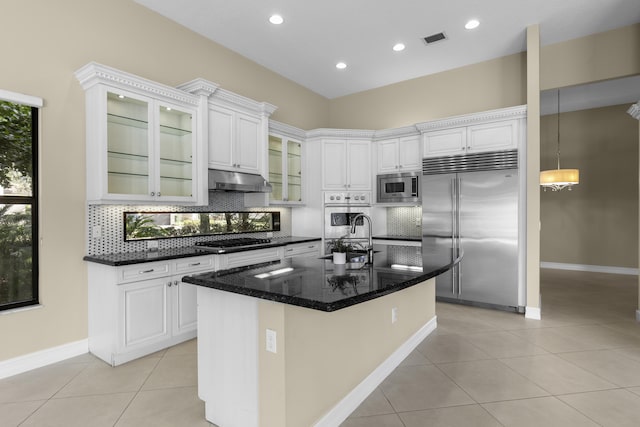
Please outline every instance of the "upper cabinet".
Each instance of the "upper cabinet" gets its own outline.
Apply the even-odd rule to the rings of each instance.
[[[514,107],[455,117],[418,124],[417,127],[423,132],[423,157],[433,157],[501,150],[517,149],[520,140],[524,140],[523,133],[526,114],[526,106]]]
[[[197,163],[197,155],[202,144],[199,123],[199,97],[91,62],[75,73],[86,92],[87,172],[87,202],[92,203],[164,203],[195,204],[203,202],[202,184],[200,178],[204,165]]]
[[[292,127],[275,121],[270,121],[268,150],[269,168],[268,180],[273,188],[270,198],[270,205],[303,205],[303,158],[304,154],[303,143],[305,135],[304,131]]]
[[[367,140],[350,139],[334,140],[322,140],[323,190],[371,190],[371,141]]]
[[[387,139],[377,141],[377,174],[383,174],[420,170],[421,166],[420,139],[419,135],[412,135],[403,137]]]
[[[262,121],[259,116],[254,116],[215,105],[211,105],[209,109],[209,152],[208,167],[214,169],[220,169],[259,174],[263,165],[261,155],[264,151],[265,142]]]

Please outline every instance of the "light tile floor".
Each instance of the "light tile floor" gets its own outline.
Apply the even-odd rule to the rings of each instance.
[[[541,270],[543,305],[541,321],[527,320],[522,315],[450,304],[437,304],[438,327],[363,403],[341,427],[536,426],[640,426],[640,325],[634,321],[638,302],[637,276]],[[204,418],[204,405],[197,396],[196,344],[193,340],[113,369],[89,354],[9,378],[0,380],[0,427],[19,426],[109,427],[140,426],[212,426]]]

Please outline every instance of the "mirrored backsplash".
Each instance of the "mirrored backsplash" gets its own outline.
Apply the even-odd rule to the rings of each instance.
[[[109,205],[88,205],[87,238],[87,255],[98,255],[116,253],[138,252],[147,250],[147,240],[125,241],[124,212],[245,212],[280,212],[280,231],[272,231],[272,238],[291,236],[291,208],[272,208],[268,207],[252,208],[244,208],[244,195],[237,193],[221,193],[210,193],[209,205],[199,207],[187,206]],[[167,249],[193,246],[197,242],[209,240],[223,239],[237,236],[226,234],[214,235],[172,238],[164,238],[156,240],[159,249]],[[253,237],[262,238],[266,237],[266,231],[242,233],[242,237]]]

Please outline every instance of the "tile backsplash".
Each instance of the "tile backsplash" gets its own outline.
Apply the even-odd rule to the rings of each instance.
[[[422,218],[422,208],[419,206],[413,206],[409,207],[399,207],[387,208],[387,235],[408,236],[422,236],[422,228],[421,224]]]
[[[273,237],[285,237],[291,235],[291,209],[266,207],[258,208],[244,208],[244,194],[219,192],[221,193],[209,193],[209,206],[169,206],[147,205],[88,205],[87,213],[88,217],[87,250],[87,255],[96,255],[144,251],[147,250],[147,241],[124,242],[124,235],[123,212],[128,211],[180,212],[233,211],[276,211],[281,213],[281,230],[273,233]],[[229,235],[214,236],[184,237],[157,240],[159,249],[166,249],[192,246],[198,241],[229,238]],[[242,237],[265,237],[265,232],[242,234]],[[100,237],[93,237],[99,229]]]

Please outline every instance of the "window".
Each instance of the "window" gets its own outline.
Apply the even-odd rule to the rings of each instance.
[[[42,99],[0,90],[0,311],[38,303],[38,195],[37,187],[38,177],[37,171],[38,125],[38,107],[42,107]]]

